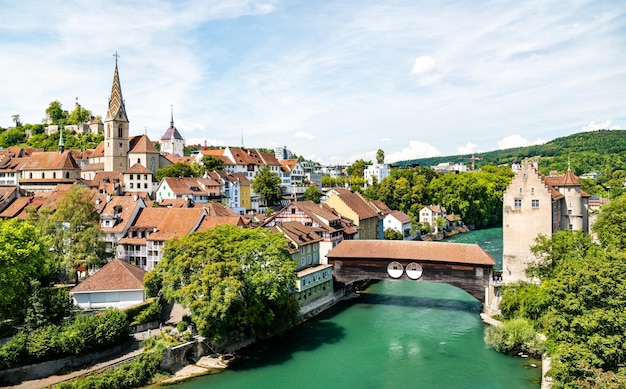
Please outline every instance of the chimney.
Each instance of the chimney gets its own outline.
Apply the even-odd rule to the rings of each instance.
[[[111,195],[109,194],[107,194],[106,199],[106,203],[109,203],[111,200]]]
[[[138,196],[136,193],[133,197],[133,198],[135,202],[138,201]]]

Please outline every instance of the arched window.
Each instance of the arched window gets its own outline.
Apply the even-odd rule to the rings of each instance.
[[[56,179],[56,172],[53,172],[53,178]]]
[[[70,173],[68,172],[65,173],[65,178],[69,179],[70,177]]]
[[[45,177],[45,172],[42,172],[42,179],[46,178]]]
[[[141,164],[141,158],[138,158],[137,161],[137,163]]]

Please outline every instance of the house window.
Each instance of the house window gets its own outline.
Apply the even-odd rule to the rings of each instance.
[[[132,180],[134,179],[134,175],[132,174],[131,173],[129,179]]]
[[[569,230],[572,231],[573,229],[573,225],[571,224],[569,224]]]
[[[567,215],[572,215],[572,213],[573,213],[571,209],[568,209],[567,213],[569,214]]]
[[[45,172],[42,172],[42,179],[45,178]]]
[[[520,195],[523,191],[523,190],[520,186],[519,191]]]
[[[144,176],[144,180],[147,180],[148,178],[146,173]]]
[[[144,189],[147,189],[148,187],[147,183],[144,183]]]
[[[539,208],[539,200],[537,199],[533,199],[532,202],[532,208]]]
[[[129,184],[131,189],[133,189],[133,183],[131,183]]]
[[[531,193],[534,193],[534,188],[535,187],[531,188]]]
[[[520,199],[515,199],[514,201],[514,205],[516,208],[520,208],[522,205],[522,200]]]
[[[53,172],[53,178],[56,179],[56,172]]]
[[[137,160],[138,165],[139,164],[141,164],[141,160],[139,157]]]

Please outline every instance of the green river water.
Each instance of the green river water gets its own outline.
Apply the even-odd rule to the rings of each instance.
[[[223,372],[193,379],[177,385],[175,389],[221,388],[502,388],[539,388],[540,369],[531,367],[536,361],[504,356],[487,347],[483,340],[485,326],[479,318],[480,303],[462,290],[443,284],[408,281],[381,281],[370,286],[359,298],[339,304],[310,321],[299,326],[283,337],[259,344],[239,352],[239,362]],[[481,239],[496,248],[483,247],[501,262],[501,229],[489,229],[460,235],[453,240],[482,244]]]

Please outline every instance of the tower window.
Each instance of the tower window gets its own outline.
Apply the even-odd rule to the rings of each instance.
[[[123,137],[123,132],[122,127],[119,127],[118,130],[118,136],[119,138]]]

